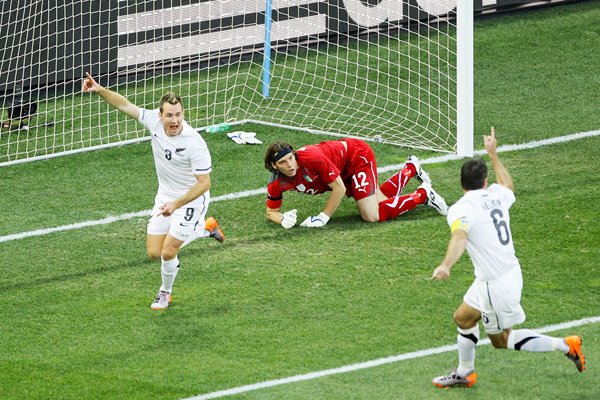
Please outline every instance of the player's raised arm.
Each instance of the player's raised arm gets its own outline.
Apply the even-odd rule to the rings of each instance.
[[[99,85],[89,73],[86,73],[86,77],[84,80],[82,88],[83,92],[94,92],[101,96],[106,102],[118,110],[122,112],[131,118],[138,120],[139,118],[139,108],[128,100],[123,96]]]
[[[495,135],[494,127],[491,127],[490,135],[483,135],[484,145],[494,168],[497,183],[508,188],[509,189],[514,192],[514,186],[511,175],[510,175],[505,167],[498,157],[496,149],[497,147],[497,141]]]

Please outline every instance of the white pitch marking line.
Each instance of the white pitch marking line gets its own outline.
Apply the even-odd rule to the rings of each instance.
[[[457,345],[448,345],[440,347],[427,349],[373,360],[320,371],[284,378],[266,381],[257,383],[190,397],[182,400],[206,400],[219,398],[266,388],[304,381],[310,380],[322,377],[346,373],[393,363],[400,361],[425,357],[457,350]],[[536,330],[539,333],[546,333],[580,326],[600,322],[600,316],[596,316],[543,327]],[[490,344],[489,339],[479,340],[478,346]]]
[[[77,229],[93,226],[108,224],[114,222],[140,217],[149,217],[151,210],[145,210],[143,211],[123,214],[118,216],[111,216],[98,220],[81,222],[52,228],[48,228],[0,236],[0,243],[31,237],[47,235],[52,233]],[[504,152],[515,151],[534,148],[552,144],[561,143],[600,135],[600,130],[583,132],[537,141],[516,145],[503,145],[498,148],[498,152]],[[213,202],[238,199],[266,193],[266,189],[256,189],[216,196],[210,200]],[[443,156],[430,158],[420,161],[423,164],[439,163],[461,159],[458,155],[447,155]],[[377,168],[379,173],[399,170],[405,163]],[[479,150],[474,152],[475,156],[485,154],[485,150]]]
[[[99,225],[109,224],[114,222],[141,217],[150,217],[151,211],[153,210],[145,210],[137,212],[128,213],[117,216],[111,216],[98,220],[87,221],[51,228],[41,229],[3,236],[0,236],[0,243],[31,237],[47,235],[52,233],[77,229]],[[211,198],[211,202],[216,202],[226,200],[238,199],[255,195],[266,193],[266,189],[257,189],[222,195]]]

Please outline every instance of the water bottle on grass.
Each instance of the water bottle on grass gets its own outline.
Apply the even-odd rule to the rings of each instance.
[[[228,123],[221,123],[219,124],[208,126],[205,130],[206,133],[217,133],[224,132],[230,129],[230,124]]]

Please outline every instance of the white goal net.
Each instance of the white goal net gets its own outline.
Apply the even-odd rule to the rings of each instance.
[[[173,90],[183,96],[187,122],[200,129],[219,123],[257,123],[338,136],[352,136],[419,149],[469,154],[472,131],[472,38],[472,3],[465,16],[467,36],[462,38],[455,0],[239,0],[184,1],[128,0],[84,1],[17,0],[0,2],[1,103],[0,166],[9,164],[146,140],[146,134],[138,125],[111,109],[97,96],[81,93],[82,80],[88,70],[100,84],[121,93],[140,107],[155,108],[162,93]],[[465,132],[466,141],[461,145],[460,131]],[[466,68],[456,64],[464,59]]]

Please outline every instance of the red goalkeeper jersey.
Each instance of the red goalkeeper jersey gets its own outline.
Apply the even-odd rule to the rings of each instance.
[[[298,171],[294,177],[287,177],[278,173],[274,174],[267,187],[267,207],[273,209],[279,209],[281,205],[283,192],[291,190],[313,195],[321,194],[331,190],[328,185],[340,176],[347,187],[346,195],[361,198],[375,193],[377,180],[376,164],[374,153],[368,144],[358,139],[345,139],[338,141],[328,141],[313,145],[309,145],[301,148],[296,152],[296,159],[298,163]],[[369,176],[370,186],[364,190],[364,195],[352,191],[352,178],[355,173],[366,170]]]

